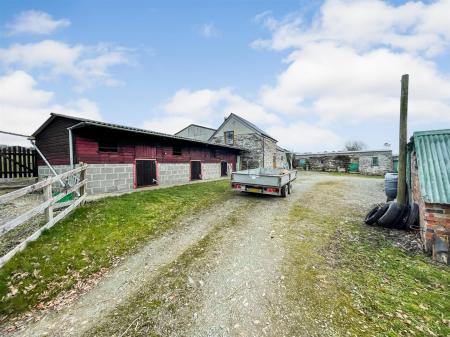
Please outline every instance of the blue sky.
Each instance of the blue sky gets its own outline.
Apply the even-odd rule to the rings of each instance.
[[[450,64],[448,55],[450,39],[450,1],[404,2],[330,0],[326,1],[162,1],[158,2],[138,1],[17,2],[9,1],[0,3],[0,129],[26,133],[33,132],[51,111],[82,116],[172,133],[190,123],[218,126],[225,115],[234,112],[257,124],[279,140],[280,145],[299,151],[332,150],[341,149],[346,140],[360,139],[370,148],[381,148],[385,142],[391,143],[396,153],[399,104],[400,80],[402,73],[408,72],[411,76],[410,111],[410,131],[450,127]],[[0,143],[16,143],[16,139],[1,137]]]

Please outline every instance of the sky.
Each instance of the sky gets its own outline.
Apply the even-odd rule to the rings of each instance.
[[[388,143],[397,153],[401,75],[410,74],[408,131],[450,128],[450,0],[432,1],[329,0],[323,1],[258,1],[254,0],[202,1],[17,1],[0,1],[0,130],[30,135],[54,112],[169,133],[174,133],[191,123],[217,128],[228,114],[235,113],[254,123],[278,140],[279,145],[298,152],[340,150],[348,140],[364,141],[368,149],[381,149]],[[0,135],[0,144],[24,144],[23,138]]]

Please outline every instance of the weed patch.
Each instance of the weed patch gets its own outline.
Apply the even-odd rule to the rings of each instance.
[[[286,293],[294,312],[294,316],[303,317],[302,324],[310,327],[310,331],[321,329],[323,335],[376,336],[448,336],[450,332],[450,294],[448,290],[450,285],[450,270],[447,266],[437,265],[421,254],[412,254],[394,246],[386,231],[362,224],[363,213],[352,205],[336,205],[336,201],[346,193],[342,185],[317,185],[313,192],[306,195],[302,204],[294,207],[290,213],[290,234],[285,241],[289,252],[285,267],[288,277]],[[299,330],[294,326],[293,333]]]

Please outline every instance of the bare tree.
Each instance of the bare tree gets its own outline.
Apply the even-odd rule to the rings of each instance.
[[[365,149],[366,147],[365,143],[361,142],[363,141],[358,141],[354,140],[353,141],[349,141],[345,143],[345,149],[348,151],[359,151]]]

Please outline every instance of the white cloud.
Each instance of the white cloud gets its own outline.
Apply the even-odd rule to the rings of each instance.
[[[270,40],[257,40],[252,44],[256,47],[267,47],[277,50],[281,50],[289,48],[301,48],[306,44],[313,42],[332,42],[353,47],[358,50],[365,50],[377,46],[402,49],[411,52],[422,52],[430,56],[443,52],[448,49],[448,44],[450,40],[450,21],[444,13],[450,13],[450,0],[437,1],[427,5],[421,2],[408,2],[402,5],[395,6],[381,0],[328,0],[321,6],[320,11],[311,24],[307,24],[303,17],[291,14],[282,20],[277,20],[267,14],[257,16],[258,20],[271,30],[273,35]]]
[[[450,0],[440,1],[427,5],[420,2],[410,2],[400,6],[395,6],[376,0],[349,1],[329,0],[324,3],[312,23],[306,24],[302,16],[291,14],[282,20],[276,20],[265,12],[256,19],[271,31],[272,39],[255,41],[252,45],[277,50],[291,50],[290,55],[285,59],[286,69],[279,74],[274,85],[261,87],[260,102],[266,109],[280,113],[291,118],[316,118],[321,125],[362,125],[372,120],[397,120],[399,108],[400,76],[405,73],[410,73],[409,109],[410,121],[415,124],[450,121],[450,75],[441,72],[432,57],[438,53],[447,53],[450,42],[450,21],[441,19],[443,12],[450,12]]]
[[[215,38],[220,36],[220,33],[213,23],[204,23],[200,28],[200,33],[203,37],[208,38]]]
[[[333,142],[333,148],[341,148],[343,143],[340,137],[326,128],[301,122],[296,122],[292,124],[285,124],[278,115],[270,112],[262,105],[237,95],[229,88],[223,88],[216,90],[205,89],[194,91],[184,89],[179,91],[159,108],[163,117],[158,117],[145,121],[144,127],[151,130],[174,133],[192,123],[217,128],[228,115],[232,112],[254,123],[266,131],[273,137],[278,140],[280,145],[295,149],[302,149],[306,150],[311,148],[324,149],[325,142]]]
[[[265,107],[300,117],[314,112],[324,121],[334,121],[349,117],[353,121],[361,121],[384,117],[398,116],[399,82],[401,74],[409,73],[411,77],[410,94],[410,114],[412,118],[426,121],[446,113],[450,117],[450,79],[440,74],[433,63],[416,56],[405,53],[396,53],[386,49],[381,49],[360,53],[349,47],[342,47],[329,43],[312,43],[290,55],[288,68],[279,75],[275,86],[265,86],[261,92],[261,99]],[[433,116],[428,109],[424,111],[425,102],[434,102],[441,107]]]
[[[277,125],[270,127],[266,130],[268,134],[278,140],[280,145],[299,152],[330,150],[338,150],[343,148],[344,140],[337,134],[326,128],[299,121],[288,125]]]
[[[22,71],[16,71],[0,77],[0,130],[14,132],[22,134],[29,135],[37,129],[49,116],[51,112],[83,117],[90,118],[98,120],[102,119],[97,105],[93,102],[85,98],[81,98],[77,100],[63,104],[58,104],[54,102],[54,93],[49,91],[40,90],[36,88],[36,82],[32,76]],[[7,136],[0,134],[0,144],[23,145],[30,145],[25,139],[17,137]]]
[[[48,13],[40,11],[34,10],[28,10],[30,11],[25,11],[16,16],[14,20],[6,25],[8,31],[7,34],[9,35],[13,35],[25,33],[32,34],[43,34],[47,35],[52,33],[57,29],[66,27],[70,25],[70,21],[67,19],[62,19],[56,20],[51,17]]]
[[[274,114],[267,111],[260,105],[233,93],[232,89],[228,88],[223,88],[216,90],[203,89],[205,90],[192,91],[185,89],[180,90],[158,109],[164,112],[165,118],[161,119],[154,119],[147,122],[147,125],[161,125],[161,127],[170,128],[175,124],[177,129],[181,126],[180,129],[186,125],[182,126],[180,121],[186,120],[190,123],[206,124],[216,126],[227,116],[232,112],[234,112],[251,121],[258,121],[261,125],[266,125],[279,122],[278,117]]]
[[[64,75],[73,78],[76,82],[76,89],[81,90],[98,85],[114,85],[119,82],[113,78],[110,72],[110,68],[115,66],[132,63],[131,56],[128,50],[124,48],[100,44],[96,46],[87,46],[79,44],[73,45],[53,40],[44,40],[36,43],[20,44],[13,44],[6,48],[0,48],[0,63],[5,68],[33,70],[37,70],[41,71],[44,77],[52,77]]]

